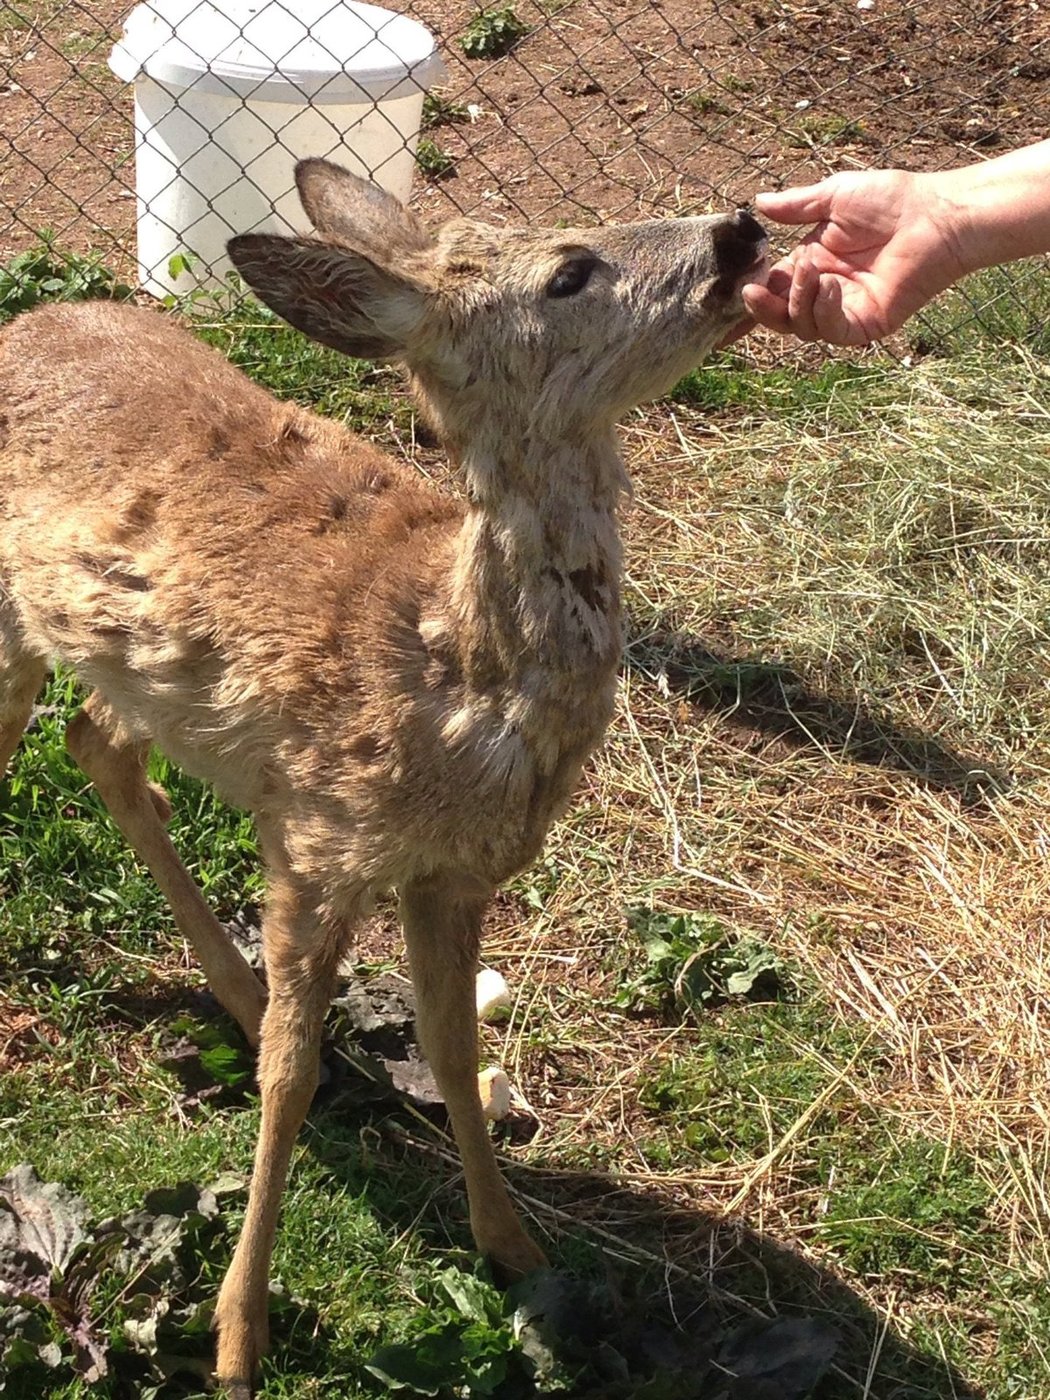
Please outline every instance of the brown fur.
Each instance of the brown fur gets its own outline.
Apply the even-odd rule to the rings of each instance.
[[[706,352],[740,309],[735,287],[759,251],[758,230],[745,219],[715,218],[572,232],[490,228],[459,219],[432,237],[389,196],[319,161],[299,169],[300,191],[321,239],[236,238],[230,252],[260,295],[306,333],[349,352],[402,360],[461,471],[467,500],[450,498],[340,426],[272,398],[162,315],[104,304],[43,308],[16,321],[0,339],[0,772],[15,747],[50,659],[69,663],[93,693],[69,728],[69,746],[166,894],[217,995],[259,1046],[263,1117],[247,1219],[217,1307],[218,1374],[245,1393],[266,1337],[267,1274],[278,1205],[292,1145],[316,1084],[318,1039],[336,965],[376,891],[397,887],[417,995],[419,1032],[447,1101],[463,1159],[476,1244],[513,1272],[543,1260],[520,1226],[493,1161],[477,1095],[473,984],[481,916],[495,885],[533,859],[611,715],[620,642],[618,498],[625,483],[613,423],[626,406],[662,391]],[[264,930],[269,999],[205,906],[165,835],[166,798],[144,779],[150,743],[255,816],[270,880]],[[556,296],[551,279],[583,261],[586,284]]]

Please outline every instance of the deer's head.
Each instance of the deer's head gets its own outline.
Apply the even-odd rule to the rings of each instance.
[[[299,195],[318,235],[310,239],[251,233],[230,240],[229,255],[261,300],[313,339],[354,356],[405,363],[440,427],[453,443],[487,428],[509,434],[587,434],[607,426],[627,408],[663,393],[701,360],[742,313],[739,287],[764,264],[765,233],[748,213],[571,229],[500,228],[467,218],[455,218],[430,235],[414,214],[376,186],[322,160],[307,160],[296,168]]]

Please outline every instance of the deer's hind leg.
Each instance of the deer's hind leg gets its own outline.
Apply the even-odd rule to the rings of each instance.
[[[214,995],[239,1024],[251,1044],[257,1045],[266,998],[263,986],[222,929],[181,860],[164,827],[170,811],[165,794],[145,778],[149,743],[124,741],[116,731],[104,700],[95,692],[67,727],[67,745],[71,754],[93,784],[114,821],[149,871],[168,901],[179,930],[192,946]]]

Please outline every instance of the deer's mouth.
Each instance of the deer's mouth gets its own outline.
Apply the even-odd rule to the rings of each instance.
[[[771,267],[768,249],[768,242],[764,241],[758,250],[752,262],[741,274],[738,284],[738,290],[743,286],[750,283],[757,283],[764,285],[768,278]]]
[[[726,272],[716,281],[714,289],[715,304],[721,313],[731,320],[739,319],[745,314],[742,293],[743,286],[753,283],[766,284],[771,268],[767,244],[764,240],[744,266],[739,266],[730,273]]]

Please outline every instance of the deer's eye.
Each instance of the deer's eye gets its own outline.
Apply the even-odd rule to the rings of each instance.
[[[568,297],[579,293],[586,285],[597,264],[597,259],[592,257],[578,257],[564,263],[551,277],[546,287],[546,294],[550,297]]]

